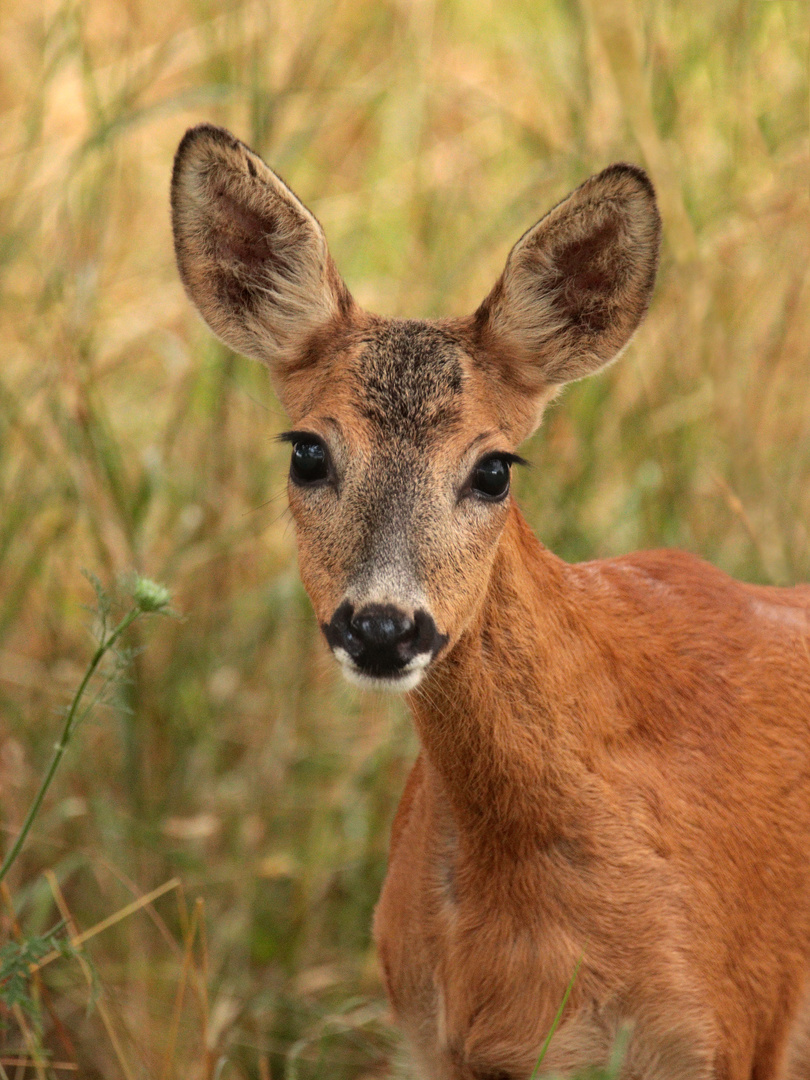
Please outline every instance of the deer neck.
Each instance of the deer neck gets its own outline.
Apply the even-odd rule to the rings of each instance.
[[[601,711],[589,698],[597,660],[581,612],[587,610],[585,576],[550,553],[534,536],[518,510],[513,506],[496,556],[488,592],[475,619],[445,659],[439,662],[420,688],[408,696],[431,782],[461,831],[502,840],[507,833],[513,841],[550,842],[565,829],[565,822],[580,801],[601,738],[595,722]]]

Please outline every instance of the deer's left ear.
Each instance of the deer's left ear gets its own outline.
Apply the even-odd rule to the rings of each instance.
[[[636,166],[615,164],[585,182],[526,233],[513,248],[500,278],[473,318],[483,349],[509,370],[502,373],[529,392],[541,392],[590,374],[616,358],[635,332],[649,305],[656,273],[661,231],[654,190],[645,172]]]
[[[172,182],[172,220],[178,269],[189,296],[213,331],[233,349],[266,362],[282,402],[287,395],[287,381],[295,371],[313,334],[347,315],[354,304],[331,259],[322,228],[314,216],[261,158],[227,131],[207,124],[188,130],[176,153]]]

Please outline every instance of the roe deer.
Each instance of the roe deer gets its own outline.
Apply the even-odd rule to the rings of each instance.
[[[389,999],[425,1080],[528,1080],[578,962],[582,964],[542,1067],[563,1075],[607,1061],[618,1031],[629,1029],[622,1077],[646,1080],[809,1080],[810,1065],[810,586],[780,589],[740,584],[691,555],[663,550],[569,566],[540,545],[509,494],[510,464],[561,385],[601,369],[622,351],[645,313],[654,283],[661,229],[653,188],[642,169],[618,163],[585,182],[519,239],[493,289],[472,316],[428,322],[378,318],[359,309],[335,269],[318,221],[256,154],[225,130],[205,125],[189,130],[177,151],[171,191],[176,255],[185,289],[213,331],[234,349],[264,361],[294,426],[289,484],[302,576],[327,642],[347,677],[361,685],[405,691],[422,747],[393,825],[390,865],[374,928]]]

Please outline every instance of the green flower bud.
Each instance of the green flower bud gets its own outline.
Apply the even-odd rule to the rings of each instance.
[[[133,597],[140,610],[147,613],[160,611],[168,607],[171,597],[168,589],[145,577],[137,577],[132,592]]]

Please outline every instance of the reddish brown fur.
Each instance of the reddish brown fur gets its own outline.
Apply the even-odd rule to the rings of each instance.
[[[810,771],[808,703],[810,699],[810,587],[782,590],[743,586],[693,557],[665,550],[569,567],[540,546],[514,507],[502,538],[488,593],[473,627],[409,698],[423,749],[395,821],[388,877],[374,928],[392,1004],[421,1053],[426,1077],[528,1077],[579,958],[585,957],[565,1017],[545,1061],[557,1070],[605,1059],[622,1020],[636,1025],[627,1065],[627,1076],[763,1080],[780,1076],[786,1047],[808,1030],[794,1019],[807,982],[810,943]],[[809,1075],[806,1056],[792,1076]]]
[[[560,384],[598,369],[618,355],[647,309],[657,256],[659,223],[651,185],[640,169],[616,165],[583,185],[518,241],[495,288],[473,317],[430,324],[386,321],[358,311],[333,266],[319,224],[260,160],[228,134],[208,127],[189,132],[178,153],[173,192],[178,263],[191,297],[224,339],[264,359],[295,425],[328,446],[335,481],[310,489],[289,485],[303,578],[321,624],[327,624],[340,603],[388,603],[429,612],[447,642],[408,697],[422,747],[394,823],[389,872],[375,918],[375,935],[394,1014],[410,1037],[425,1080],[528,1080],[578,963],[578,977],[543,1066],[565,1073],[607,1060],[621,1030],[630,1031],[622,1075],[627,1080],[807,1080],[810,1075],[810,586],[781,590],[740,584],[692,556],[664,550],[569,567],[540,545],[509,498],[490,503],[470,497],[465,481],[481,454],[512,451],[535,426]]]

